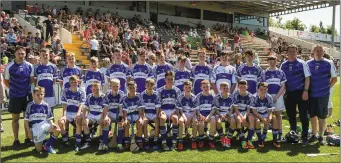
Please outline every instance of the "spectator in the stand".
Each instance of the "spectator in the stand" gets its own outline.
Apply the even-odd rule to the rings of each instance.
[[[36,15],[38,15],[39,11],[39,7],[37,3],[34,5],[33,13]]]
[[[64,50],[62,49],[61,44],[57,44],[55,50],[54,48],[53,53],[50,53],[50,58],[52,61],[52,62],[56,64],[56,62],[57,64],[60,59],[61,61],[61,58],[65,58]]]
[[[210,30],[208,27],[205,32],[205,42],[207,43],[209,40],[211,36]]]
[[[234,36],[234,48],[239,47],[240,37],[238,33],[236,32]]]
[[[26,39],[26,37],[25,36],[21,36],[20,40],[21,41],[17,43],[17,45],[25,47],[27,46]]]
[[[215,45],[216,49],[217,57],[219,58],[223,48],[223,43],[221,39],[219,39],[221,38],[217,39],[216,46]]]
[[[2,22],[1,23],[1,27],[6,30],[9,30],[10,26],[10,23],[8,19],[10,18],[6,17],[8,16],[4,17]]]
[[[14,35],[14,30],[12,29],[10,29],[8,34],[6,34],[6,39],[9,45],[11,45],[16,46],[17,42],[17,37],[15,33]]]
[[[103,49],[105,53],[106,55],[107,53],[107,55],[112,53],[113,46],[109,38],[107,37],[109,36],[105,36],[103,39],[102,44]]]
[[[243,64],[242,59],[242,54],[241,53],[237,53],[234,58],[233,62],[233,66],[234,66],[237,71],[239,67],[239,66]]]
[[[155,54],[151,53],[148,55],[148,63],[153,69],[156,65],[156,58]]]
[[[193,33],[193,37],[199,37],[198,32],[197,34],[197,29],[194,29]]]
[[[97,41],[95,34],[94,37],[93,35],[90,41],[91,49],[90,57],[94,57],[93,56],[97,57],[99,45],[98,39]]]
[[[17,22],[15,23],[13,28],[14,32],[18,33],[19,31],[23,33],[24,31],[22,27],[23,26],[19,26],[21,25]]]
[[[157,50],[155,51],[159,50],[159,42],[155,39],[157,38],[153,38],[152,45],[152,50]]]
[[[172,28],[170,23],[167,17],[166,20],[164,22],[165,26],[169,29],[171,29]]]
[[[53,31],[53,27],[54,21],[52,19],[51,15],[48,15],[48,19],[42,22],[46,25],[46,29],[45,34],[46,34],[45,41],[48,41],[49,37],[51,37],[51,43],[53,40],[52,41]]]
[[[56,6],[53,6],[52,12],[52,16],[55,18],[57,15],[57,11]]]
[[[193,34],[192,27],[188,33],[188,36],[191,37],[193,37]]]
[[[36,35],[36,37],[34,37],[36,43],[41,46],[43,42],[43,41],[40,36],[39,32],[37,32]]]

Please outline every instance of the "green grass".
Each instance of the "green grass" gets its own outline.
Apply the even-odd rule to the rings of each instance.
[[[5,130],[1,135],[1,161],[4,162],[82,162],[340,162],[340,155],[330,156],[309,157],[305,155],[308,153],[339,153],[340,151],[339,147],[324,146],[320,147],[316,144],[311,144],[307,146],[303,146],[300,144],[294,144],[294,145],[283,143],[281,145],[281,149],[275,150],[271,144],[272,137],[269,133],[264,149],[259,149],[245,150],[240,148],[239,141],[232,141],[232,148],[227,150],[223,149],[218,146],[216,150],[211,150],[205,149],[201,151],[189,149],[189,145],[186,145],[186,150],[181,152],[176,151],[160,152],[162,151],[145,152],[141,152],[137,154],[133,154],[129,152],[119,153],[112,151],[105,153],[98,152],[97,149],[98,145],[97,140],[93,141],[91,148],[76,154],[72,148],[60,148],[58,143],[56,144],[56,148],[59,152],[55,155],[39,154],[35,152],[34,147],[27,147],[24,145],[17,149],[11,147],[13,140],[11,128],[11,115],[5,112],[2,117],[3,123]],[[327,119],[328,124],[332,123],[339,119],[340,119],[339,106],[340,93],[339,90],[339,81],[334,89],[333,98],[334,108],[333,117]],[[24,139],[23,120],[22,118],[20,121],[20,133],[19,135],[22,143]],[[284,133],[287,133],[289,125],[287,119],[284,119],[283,125]],[[55,112],[55,117],[59,118],[61,109],[57,109]],[[340,127],[334,127],[335,131],[338,133]],[[73,138],[70,142],[74,142]]]

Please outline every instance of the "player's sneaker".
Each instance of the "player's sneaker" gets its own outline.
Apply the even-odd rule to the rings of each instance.
[[[119,152],[123,152],[123,148],[122,144],[118,144],[117,147],[117,151]]]
[[[199,141],[199,148],[203,148],[204,146],[204,141]]]
[[[312,135],[308,140],[308,142],[312,143],[313,142],[317,141],[318,139],[316,135]]]
[[[84,143],[84,144],[81,148],[82,150],[90,147],[90,144],[88,142]]]
[[[169,151],[170,149],[167,145],[166,143],[162,143],[162,145],[161,145],[164,151]]]
[[[52,154],[56,154],[56,151],[51,147],[53,146],[49,146],[45,145],[43,147],[46,152],[47,150],[47,152]]]
[[[25,139],[24,144],[28,146],[30,146],[34,145],[33,141],[29,139]]]
[[[264,148],[264,141],[262,140],[261,139],[258,143],[258,147],[260,148]]]
[[[319,145],[324,146],[325,144],[324,138],[322,136],[318,138]]]
[[[126,151],[130,150],[130,145],[129,144],[125,144],[124,149]]]
[[[302,145],[305,145],[303,146],[308,145],[308,139],[306,138],[302,138]]]
[[[281,142],[286,142],[287,141],[285,137],[282,136],[280,139],[277,140]]]
[[[245,142],[247,141],[242,141],[241,144],[243,149],[247,149],[248,147],[247,143]]]
[[[20,141],[18,140],[14,140],[12,147],[16,148],[20,146]]]
[[[99,151],[103,150],[103,145],[104,145],[101,141],[98,148]]]
[[[172,149],[175,149],[173,150],[177,149],[177,143],[176,142],[174,143],[173,141],[172,145]]]
[[[178,148],[177,146],[178,150],[183,150],[183,143],[181,142],[179,143],[178,144]]]
[[[192,141],[192,149],[197,149],[197,145],[196,141]]]
[[[210,149],[215,149],[215,146],[214,141],[209,141],[209,143],[208,144]]]
[[[156,150],[158,149],[158,145],[157,142],[154,142],[153,149]]]
[[[229,138],[225,138],[225,147],[231,148],[229,147],[231,147],[231,139]]]
[[[144,148],[145,150],[149,150],[150,149],[149,144],[149,142],[145,142],[144,144]]]
[[[226,139],[223,135],[220,139],[222,146],[226,146]]]
[[[107,151],[108,150],[108,146],[104,144],[103,143],[102,149],[103,151]]]
[[[280,147],[280,144],[277,142],[273,142],[273,146],[277,149],[281,148]]]
[[[254,146],[251,140],[248,140],[247,143],[247,145],[249,149],[254,149]]]
[[[80,147],[76,146],[75,149],[76,152],[78,152],[82,149]]]
[[[143,149],[144,147],[143,148],[143,143],[137,143],[137,144],[139,148],[139,149]]]

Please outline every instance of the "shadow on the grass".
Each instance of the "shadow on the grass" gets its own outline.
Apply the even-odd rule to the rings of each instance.
[[[33,156],[37,158],[46,158],[48,157],[48,153],[44,152],[40,153],[38,152],[34,149],[33,149],[30,151],[24,152],[11,155],[10,156],[2,157],[1,160],[3,162],[9,161],[15,159],[23,158],[31,156]]]
[[[24,150],[28,148],[35,147],[33,146],[29,146],[22,144],[18,147],[14,147],[16,148],[12,147],[12,145],[4,146],[1,147],[1,152],[5,152],[11,150],[17,151]]]
[[[2,121],[7,121],[12,120],[12,117],[8,118],[3,118]],[[20,119],[24,119],[24,117],[20,117]]]

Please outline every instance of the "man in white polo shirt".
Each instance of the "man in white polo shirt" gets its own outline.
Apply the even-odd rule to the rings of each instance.
[[[94,57],[93,56],[97,57],[98,50],[99,46],[99,43],[97,39],[96,41],[96,37],[97,36],[93,35],[90,41],[91,49],[90,57]]]

